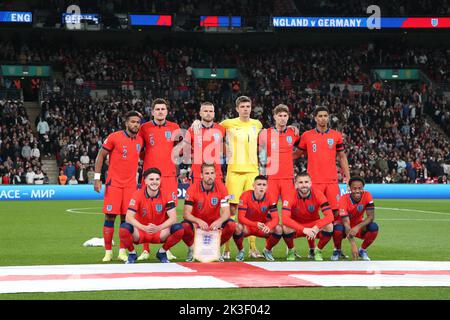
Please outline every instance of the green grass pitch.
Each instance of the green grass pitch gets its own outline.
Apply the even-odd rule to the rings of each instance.
[[[100,214],[102,201],[26,201],[22,202],[0,202],[1,221],[0,226],[0,266],[71,264],[101,264],[104,251],[102,247],[86,248],[82,246],[83,242],[93,237],[102,237],[103,215]],[[370,257],[374,260],[420,260],[443,261],[450,259],[450,200],[377,200],[376,219],[380,227],[380,233],[373,246],[369,248]],[[396,287],[373,289],[361,287],[351,288],[269,288],[223,289],[146,290],[52,293],[0,294],[0,299],[185,299],[367,299],[450,299],[450,288],[404,288]],[[177,261],[184,261],[187,247],[181,242],[171,251],[178,257]],[[274,249],[274,257],[278,260],[285,260],[285,245],[281,242]],[[296,240],[296,248],[304,258],[307,253],[307,243],[304,238]],[[118,234],[119,220],[116,224],[114,255],[116,258],[118,250]],[[323,257],[329,259],[332,249],[331,241],[324,250]],[[152,262],[157,262],[154,254],[158,245],[152,245]],[[178,205],[179,220],[182,215],[182,200]],[[344,241],[344,251],[350,252],[348,243]],[[258,239],[258,247],[263,248],[263,239]],[[235,247],[232,243],[232,259],[235,255]]]

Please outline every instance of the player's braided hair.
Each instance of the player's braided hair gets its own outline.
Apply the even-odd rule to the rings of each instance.
[[[362,177],[356,176],[352,177],[351,177],[348,182],[348,186],[351,186],[353,182],[358,181],[362,183],[364,187],[365,185],[365,181]]]

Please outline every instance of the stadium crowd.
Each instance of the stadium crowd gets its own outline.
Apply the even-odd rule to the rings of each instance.
[[[48,133],[50,128],[45,126],[46,122],[40,121],[37,126],[38,134],[33,133],[28,116],[22,101],[0,100],[0,184],[41,184],[48,183],[48,179],[46,173],[42,171],[41,157],[49,139]]]
[[[42,125],[36,124],[42,131],[35,139],[17,141],[21,149],[27,142],[32,148],[34,142],[42,154],[55,154],[62,172],[60,181],[69,183],[74,175],[78,183],[92,183],[94,160],[104,138],[111,132],[120,128],[123,114],[132,109],[141,110],[149,121],[151,100],[162,96],[171,102],[169,118],[187,129],[195,118],[201,101],[212,101],[216,106],[216,120],[235,117],[233,102],[236,97],[243,93],[253,97],[253,113],[267,128],[272,122],[271,110],[276,104],[283,103],[290,107],[292,123],[303,131],[313,128],[312,111],[318,105],[327,105],[332,113],[332,126],[345,133],[349,162],[353,171],[357,171],[370,182],[387,183],[446,182],[449,174],[450,159],[448,139],[428,124],[424,115],[429,114],[448,134],[450,130],[450,113],[445,97],[435,89],[415,83],[392,87],[386,82],[374,88],[369,72],[374,65],[387,65],[395,67],[413,66],[420,67],[436,82],[448,82],[449,51],[434,49],[411,49],[402,51],[387,43],[384,47],[371,44],[355,47],[293,47],[252,49],[236,46],[222,50],[183,45],[139,48],[99,47],[61,47],[57,50],[38,48],[31,44],[21,46],[3,40],[0,44],[0,61],[45,62],[61,63],[64,80],[47,84],[45,97],[42,103]],[[142,97],[133,96],[128,90],[111,91],[107,98],[95,99],[89,96],[89,90],[95,89],[95,81],[144,81]],[[193,77],[193,67],[234,67],[240,69],[242,83],[236,80],[203,80]],[[13,142],[6,139],[10,130],[2,128],[2,164],[10,156]],[[2,123],[10,120],[10,104],[3,103]],[[27,117],[22,106],[14,117],[16,123]],[[297,161],[298,168],[305,168],[305,159]],[[45,136],[45,122],[50,129]],[[32,165],[23,165],[25,172]],[[25,125],[24,134],[29,134]]]

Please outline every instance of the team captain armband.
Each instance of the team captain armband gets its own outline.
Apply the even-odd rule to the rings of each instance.
[[[374,202],[372,201],[366,205],[366,209],[374,209],[375,207]]]
[[[220,205],[222,207],[229,207],[229,196],[226,197],[222,199],[221,198]]]
[[[174,201],[171,201],[167,203],[165,207],[167,209],[165,210],[170,210],[174,208],[175,208],[175,204]]]
[[[336,151],[343,151],[344,149],[344,145],[342,144],[337,144],[336,147]]]

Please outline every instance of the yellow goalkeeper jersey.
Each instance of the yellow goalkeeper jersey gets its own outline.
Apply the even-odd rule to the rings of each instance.
[[[258,172],[258,135],[263,126],[259,120],[251,119],[246,122],[241,121],[239,118],[227,119],[220,123],[226,130],[226,139],[228,152],[232,153],[227,155],[228,161],[228,171],[233,172]]]

